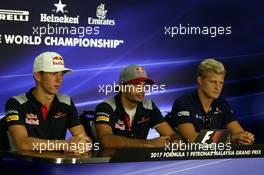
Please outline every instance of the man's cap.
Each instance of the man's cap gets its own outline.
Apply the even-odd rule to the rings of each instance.
[[[136,84],[140,82],[146,82],[148,84],[154,84],[154,81],[152,80],[148,77],[146,72],[144,68],[140,66],[136,65],[132,64],[134,65],[129,65],[122,70],[119,79],[119,84],[127,83],[130,84]]]
[[[67,73],[72,72],[72,69],[68,68],[67,69],[64,65],[64,61],[62,57],[62,56],[55,52],[51,52],[47,51],[48,52],[44,52],[37,56],[34,61],[33,70],[34,74],[36,72],[44,71],[42,72],[63,72]]]

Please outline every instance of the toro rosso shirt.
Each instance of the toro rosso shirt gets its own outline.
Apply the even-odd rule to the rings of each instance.
[[[134,118],[130,127],[130,117],[125,111],[120,99],[120,95],[115,96],[110,98],[101,103],[96,107],[95,116],[95,124],[106,124],[112,127],[113,134],[130,138],[146,139],[150,128],[152,128],[158,124],[165,121],[160,111],[156,106],[153,101],[149,100],[145,100],[137,105],[136,112]]]
[[[51,106],[49,111],[47,111],[46,107],[41,104],[38,100],[36,100],[32,93],[33,89],[28,92],[11,98],[7,101],[5,109],[6,113],[6,121],[8,126],[15,125],[24,125],[26,128],[29,136],[32,137],[47,139],[65,139],[67,128],[71,128],[80,124],[80,123],[77,111],[72,100],[69,96],[60,94],[55,95]]]

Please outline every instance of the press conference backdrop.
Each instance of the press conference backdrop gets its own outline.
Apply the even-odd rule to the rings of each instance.
[[[264,63],[263,5],[263,1],[215,1],[205,0],[195,1],[157,0],[153,1],[147,0],[131,0],[127,1],[119,0],[112,1],[62,0],[37,1],[31,0],[10,0],[0,2],[0,92],[0,112],[3,117],[5,102],[10,97],[28,91],[34,84],[32,73],[32,65],[35,57],[43,51],[55,51],[61,54],[65,60],[66,66],[74,69],[74,73],[65,75],[64,83],[59,92],[68,94],[72,97],[80,113],[84,110],[94,110],[95,106],[104,99],[115,94],[113,86],[118,82],[118,77],[121,69],[128,64],[138,64],[144,66],[150,76],[158,86],[157,92],[148,94],[146,98],[152,98],[163,112],[170,111],[174,100],[181,95],[195,90],[196,86],[195,76],[196,68],[200,61],[206,58],[216,58],[226,66],[227,72],[224,89],[222,95],[227,98],[234,110],[237,118],[246,129],[255,134],[256,143],[264,143],[264,135],[261,129],[264,123],[264,73],[263,69]]]

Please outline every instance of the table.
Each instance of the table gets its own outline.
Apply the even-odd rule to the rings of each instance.
[[[27,151],[19,152],[0,152],[1,159],[1,169],[0,174],[28,174],[26,175],[35,174],[60,174],[67,175],[76,174],[80,175],[89,174],[108,174],[112,175],[121,174],[131,175],[148,174],[164,174],[168,175],[175,174],[193,174],[197,175],[211,174],[218,175],[245,174],[258,175],[263,174],[264,168],[263,145],[256,145],[254,146],[239,147],[233,148],[236,150],[243,149],[243,151],[260,149],[262,153],[254,158],[250,158],[252,156],[234,156],[222,158],[220,157],[203,157],[204,160],[200,159],[196,159],[199,157],[189,157],[188,160],[181,160],[183,157],[169,157],[161,159],[148,159],[149,155],[154,151],[162,151],[162,149],[133,149],[111,150],[102,150],[99,152],[91,152],[85,155],[78,155],[70,153],[52,152],[44,152],[40,154],[36,152]],[[240,158],[242,157],[248,157],[246,158]]]

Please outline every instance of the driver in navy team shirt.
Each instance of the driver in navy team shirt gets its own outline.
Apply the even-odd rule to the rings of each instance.
[[[194,142],[197,136],[197,133],[203,129],[222,129],[226,128],[230,130],[231,134],[231,142],[239,144],[252,144],[254,141],[254,135],[249,132],[244,130],[236,119],[235,120],[234,114],[232,109],[226,100],[220,97],[224,83],[224,79],[226,72],[223,64],[219,62],[214,59],[206,59],[200,63],[197,72],[197,78],[198,88],[194,91],[188,94],[186,94],[176,99],[173,105],[172,109],[171,114],[166,117],[167,121],[173,128],[177,129],[180,134],[187,140],[191,142]]]

